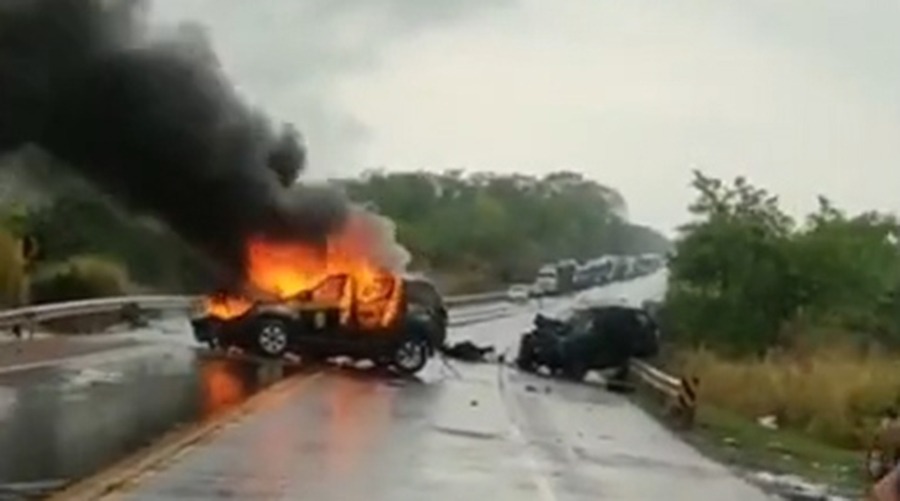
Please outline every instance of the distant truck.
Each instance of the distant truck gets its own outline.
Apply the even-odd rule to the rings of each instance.
[[[557,281],[554,293],[557,294],[567,294],[572,292],[576,289],[575,284],[576,272],[578,268],[578,264],[576,260],[567,260],[561,261],[556,265],[557,273]]]
[[[637,266],[641,274],[650,274],[655,272],[665,266],[665,258],[662,254],[643,254],[637,258]]]
[[[538,295],[557,295],[570,293],[576,290],[576,273],[578,269],[578,265],[577,261],[571,259],[543,265],[540,269],[537,276],[534,289]]]
[[[557,288],[558,273],[555,265],[549,264],[541,267],[535,280],[534,289],[537,296],[552,295]]]
[[[577,269],[575,280],[575,288],[581,290],[604,285],[608,283],[612,280],[613,262],[612,256],[603,256],[603,257],[589,261]]]

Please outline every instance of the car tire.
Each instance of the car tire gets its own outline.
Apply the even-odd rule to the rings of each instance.
[[[564,378],[576,382],[582,382],[588,372],[588,368],[583,363],[574,361],[565,365],[562,370]]]
[[[633,390],[633,386],[629,383],[630,369],[630,365],[626,362],[625,364],[615,369],[615,372],[607,379],[606,386],[607,390],[614,393],[629,393]]]
[[[397,372],[404,375],[411,375],[417,373],[427,364],[431,349],[429,342],[427,340],[417,336],[412,336],[404,339],[398,344],[391,357],[391,367]]]
[[[265,318],[258,321],[255,329],[256,339],[256,346],[262,355],[274,358],[279,358],[283,356],[287,350],[289,343],[289,335],[287,323],[280,319],[274,318]]]
[[[537,365],[534,354],[534,340],[532,334],[527,334],[521,339],[519,349],[516,360],[516,364],[520,370],[533,373],[537,371]]]

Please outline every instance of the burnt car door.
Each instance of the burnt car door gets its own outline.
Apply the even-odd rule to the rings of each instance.
[[[430,336],[435,346],[440,346],[444,343],[448,326],[448,313],[442,297],[433,284],[426,280],[409,278],[405,280],[407,314],[411,317],[423,317],[429,326]]]

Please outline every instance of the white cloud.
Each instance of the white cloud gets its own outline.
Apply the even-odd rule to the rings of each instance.
[[[478,1],[446,2],[334,0],[234,2],[169,0],[162,11],[207,22],[226,63],[243,87],[271,111],[300,125],[309,136],[314,165],[331,172],[346,165],[441,169],[458,166],[539,173],[562,167],[580,170],[624,192],[634,219],[668,229],[683,221],[691,194],[688,186],[692,165],[724,178],[742,174],[782,195],[786,207],[794,212],[813,208],[816,193],[825,193],[849,209],[900,209],[900,169],[900,86],[900,6],[893,1],[697,0],[692,2],[587,0],[522,0],[504,9],[481,9]]]
[[[249,98],[277,119],[293,122],[308,138],[311,165],[321,174],[343,172],[359,164],[358,148],[368,139],[368,125],[357,120],[352,110],[342,109],[333,91],[340,81],[378,66],[382,53],[394,45],[414,38],[418,32],[461,23],[471,16],[508,4],[512,0],[455,0],[451,2],[424,2],[404,0],[234,0],[157,0],[153,3],[152,21],[160,26],[194,20],[204,25],[226,70]]]
[[[691,194],[687,187],[693,165],[726,177],[745,175],[783,195],[786,207],[796,212],[812,207],[816,193],[825,192],[852,208],[900,208],[894,192],[900,177],[889,170],[900,158],[900,117],[868,92],[864,75],[842,73],[839,66],[815,59],[807,48],[774,43],[740,29],[742,9],[713,14],[660,2],[604,2],[573,0],[560,10],[538,1],[528,2],[517,12],[420,39],[393,52],[386,65],[377,72],[345,81],[341,88],[344,102],[374,132],[367,152],[370,161],[407,167],[452,165],[536,172],[570,166],[624,191],[634,217],[668,229],[683,221]]]

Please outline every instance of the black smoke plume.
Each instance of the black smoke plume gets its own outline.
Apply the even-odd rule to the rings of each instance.
[[[145,24],[147,3],[137,0],[0,0],[0,153],[32,143],[53,154],[136,211],[150,213],[167,222],[178,233],[233,271],[240,270],[246,238],[259,233],[319,242],[346,219],[348,207],[345,200],[331,191],[297,187],[294,183],[305,167],[305,147],[298,133],[290,126],[274,126],[266,117],[243,102],[219,66],[216,57],[199,28],[186,29],[162,40],[149,37]]]

